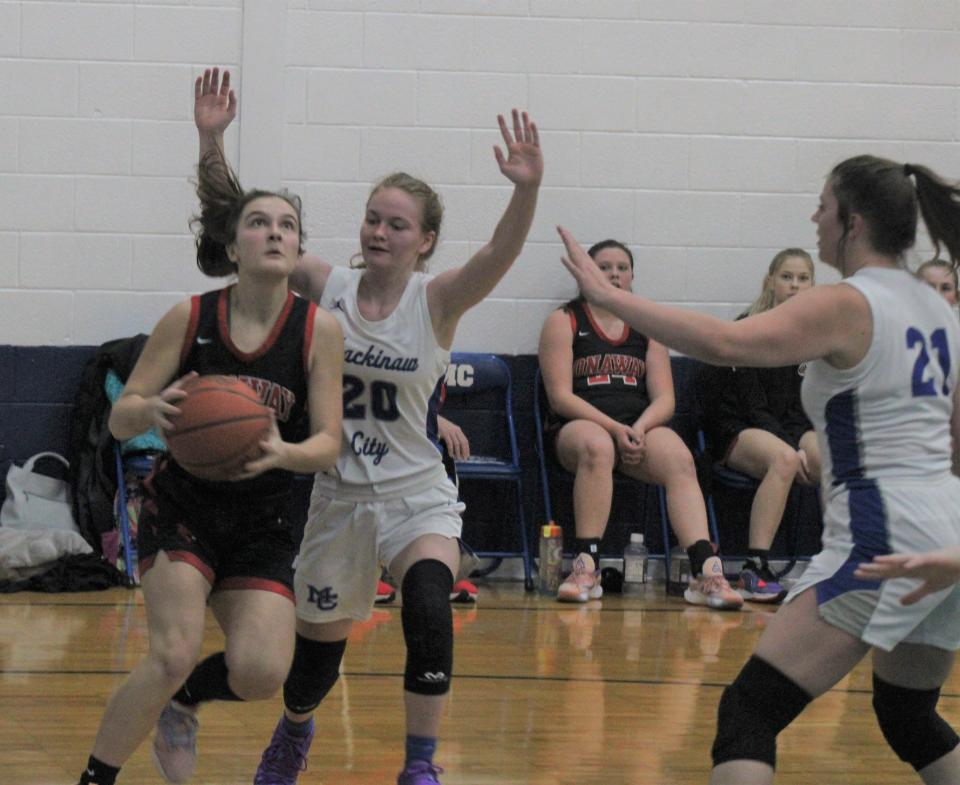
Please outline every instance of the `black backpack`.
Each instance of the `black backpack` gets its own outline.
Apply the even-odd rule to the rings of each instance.
[[[132,337],[113,340],[102,344],[84,367],[74,401],[70,422],[67,457],[70,463],[70,480],[73,514],[80,532],[97,553],[102,553],[101,534],[114,528],[114,501],[117,488],[117,474],[114,462],[113,439],[107,426],[111,405],[105,390],[105,378],[108,370],[112,368],[124,383],[132,371],[148,337],[142,333]]]

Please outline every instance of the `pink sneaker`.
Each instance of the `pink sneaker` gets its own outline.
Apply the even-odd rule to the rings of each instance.
[[[590,599],[598,599],[602,597],[603,591],[600,580],[600,572],[594,569],[593,559],[588,554],[579,554],[573,564],[573,570],[558,588],[557,601],[585,603]]]
[[[733,610],[739,610],[743,604],[743,597],[737,592],[733,590],[724,576],[722,562],[716,555],[707,559],[704,563],[702,572],[699,576],[692,578],[684,594],[685,601],[693,605],[701,605],[716,609]]]

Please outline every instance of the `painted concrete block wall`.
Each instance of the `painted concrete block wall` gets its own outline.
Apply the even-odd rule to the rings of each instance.
[[[196,155],[191,81],[207,63],[230,67],[240,94],[240,115],[228,134],[227,151],[248,186],[287,187],[303,196],[309,248],[333,263],[345,263],[354,252],[369,184],[399,168],[425,178],[441,192],[447,211],[434,271],[463,262],[488,239],[511,192],[493,159],[497,113],[526,107],[540,126],[547,167],[537,216],[522,256],[491,297],[464,318],[454,348],[516,354],[535,352],[541,320],[575,290],[560,266],[555,224],[567,225],[586,243],[612,236],[631,244],[637,259],[636,290],[665,301],[731,318],[756,295],[769,257],[788,244],[815,250],[811,214],[825,173],[838,160],[863,151],[928,165],[960,179],[960,3],[941,0],[347,0],[0,0],[0,344],[89,344],[148,329],[165,309],[188,293],[220,285],[195,271],[188,221],[195,205],[189,180]],[[819,281],[836,281],[836,274],[818,264]],[[929,246],[924,241],[909,262],[924,259]]]

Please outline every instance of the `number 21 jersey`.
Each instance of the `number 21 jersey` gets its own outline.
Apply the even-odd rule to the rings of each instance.
[[[362,270],[336,267],[332,268],[319,304],[338,318],[344,334],[343,397],[343,441],[335,468],[317,477],[318,486],[341,499],[396,498],[446,481],[440,453],[428,434],[436,432],[436,417],[440,399],[440,383],[450,359],[450,351],[437,345],[427,303],[426,288],[431,276],[414,272],[393,312],[383,320],[371,321],[360,315],[357,299]]]
[[[816,427],[823,458],[823,481],[827,495],[848,483],[869,480],[938,481],[949,475],[951,460],[950,418],[960,352],[960,326],[956,315],[938,294],[903,269],[864,268],[843,282],[858,289],[868,301],[873,317],[873,337],[866,355],[856,367],[838,370],[821,359],[808,364],[802,387],[802,400],[806,413]]]

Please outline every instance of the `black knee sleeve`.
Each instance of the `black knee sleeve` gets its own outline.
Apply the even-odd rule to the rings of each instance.
[[[808,693],[773,666],[753,655],[741,671],[734,683],[724,690],[718,712],[717,733],[712,750],[713,766],[732,760],[755,760],[776,767],[776,736],[795,719],[812,699]]]
[[[183,705],[194,706],[200,703],[213,700],[232,701],[242,701],[243,699],[236,695],[230,687],[228,681],[229,671],[226,663],[225,652],[221,651],[209,656],[196,666],[182,687],[172,698]]]
[[[449,599],[453,584],[453,576],[449,568],[438,560],[426,559],[415,563],[406,573],[402,583],[402,603],[401,619],[407,650],[404,687],[409,692],[426,695],[442,695],[449,690],[453,656],[452,614]]]
[[[285,706],[294,714],[306,714],[312,712],[333,687],[338,678],[340,665],[346,646],[346,640],[330,642],[314,641],[297,634],[293,662],[283,688]]]
[[[941,689],[919,690],[897,686],[884,681],[873,673],[873,707],[881,730],[887,742],[899,758],[919,771],[953,750],[960,740],[955,732],[936,710]]]

